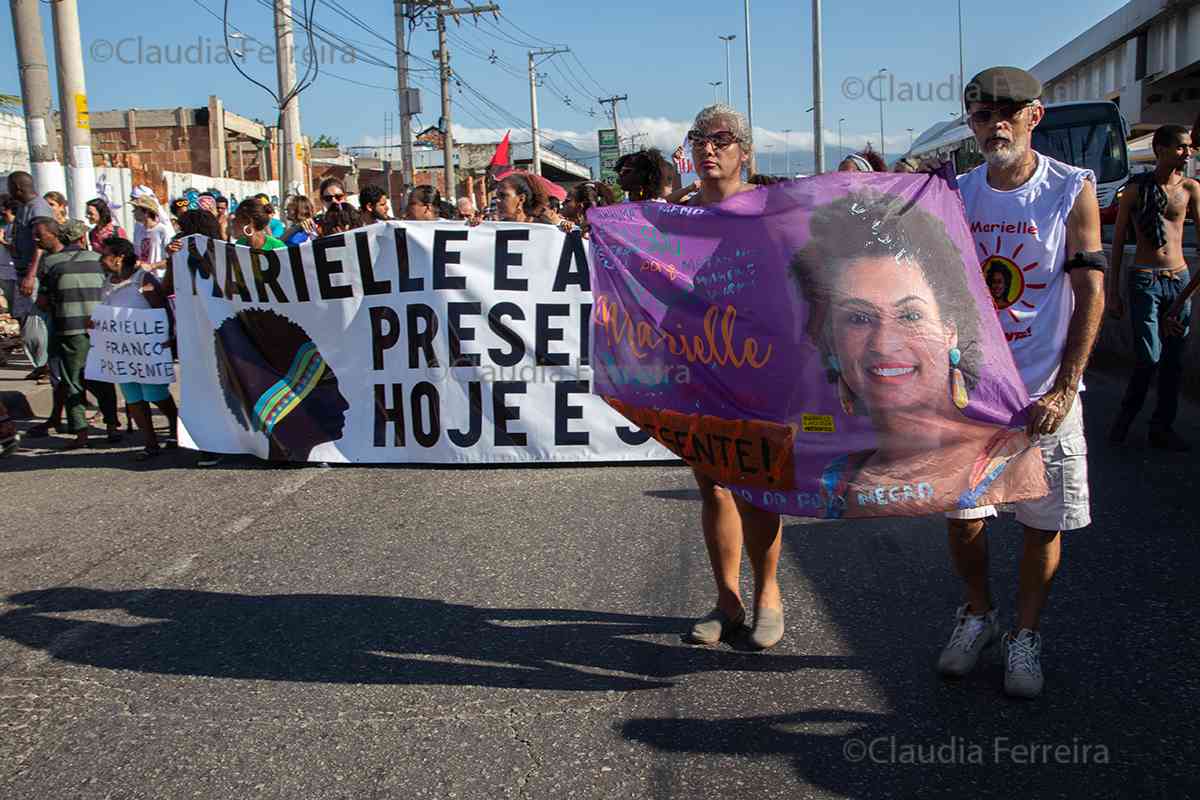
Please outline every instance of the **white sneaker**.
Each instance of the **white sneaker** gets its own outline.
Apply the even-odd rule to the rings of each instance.
[[[1021,629],[1015,638],[1006,632],[1003,638],[1006,665],[1004,687],[1006,694],[1015,697],[1032,698],[1038,696],[1043,688],[1043,675],[1040,662],[1041,646],[1041,635],[1029,629]]]
[[[939,656],[937,667],[940,674],[957,677],[964,676],[974,668],[983,650],[999,638],[1000,633],[995,608],[983,615],[973,615],[968,613],[969,604],[964,604],[956,610],[957,622],[949,641]]]

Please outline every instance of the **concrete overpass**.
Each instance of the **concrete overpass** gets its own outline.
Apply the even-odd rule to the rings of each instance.
[[[1116,101],[1131,127],[1131,137],[1172,121],[1190,126],[1200,112],[1200,0],[1133,0],[1034,66],[1031,71],[1044,83],[1046,102],[1100,99]]]

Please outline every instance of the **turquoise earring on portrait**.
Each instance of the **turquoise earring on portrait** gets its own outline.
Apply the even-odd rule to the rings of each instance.
[[[953,401],[957,408],[962,409],[966,408],[969,403],[969,397],[964,376],[958,366],[962,357],[962,352],[955,346],[949,350],[948,356],[951,369],[950,373],[951,395]]]

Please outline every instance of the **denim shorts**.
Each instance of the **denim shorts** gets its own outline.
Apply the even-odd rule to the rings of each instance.
[[[119,386],[127,404],[145,402],[155,403],[163,401],[169,396],[169,385],[163,384],[120,383]]]
[[[1033,500],[1001,505],[1002,510],[1014,511],[1018,522],[1028,527],[1045,531],[1068,531],[1087,527],[1091,522],[1087,464],[1087,445],[1084,433],[1082,411],[1082,396],[1077,396],[1069,412],[1056,432],[1038,437],[1035,444],[1041,447],[1049,492],[1046,496]],[[997,516],[998,512],[996,506],[983,506],[975,508],[947,512],[946,517],[950,519],[979,519]]]

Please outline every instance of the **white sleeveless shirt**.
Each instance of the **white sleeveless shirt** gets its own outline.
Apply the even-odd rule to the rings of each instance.
[[[1067,255],[1067,219],[1085,180],[1094,180],[1093,171],[1068,165],[1035,152],[1039,163],[1032,177],[1022,186],[1005,192],[988,186],[986,162],[957,179],[983,273],[1016,364],[1032,399],[1037,399],[1052,389],[1064,352],[1074,301],[1072,286],[1064,267]]]

